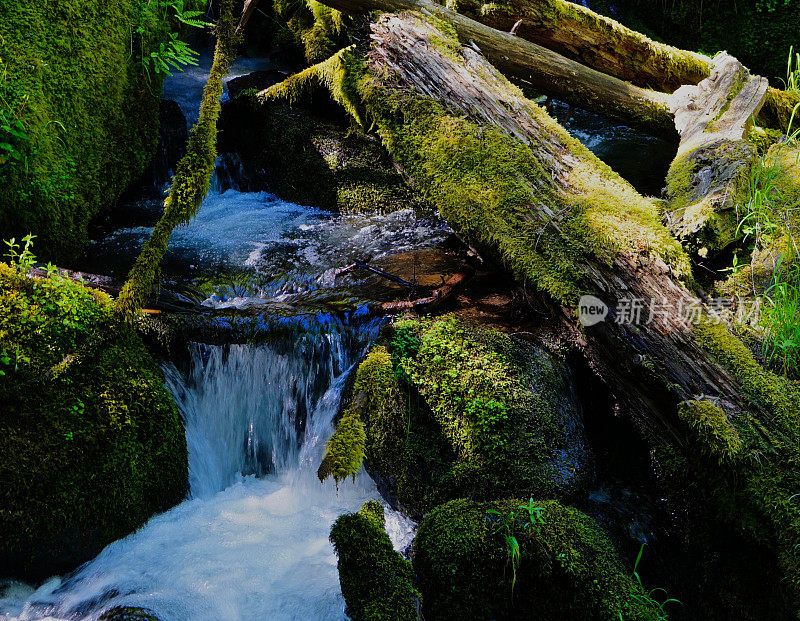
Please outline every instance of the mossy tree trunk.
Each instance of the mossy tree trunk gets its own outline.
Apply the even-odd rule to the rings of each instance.
[[[671,93],[683,84],[696,84],[708,76],[711,70],[711,60],[703,55],[656,42],[608,17],[600,15],[579,4],[560,0],[502,0],[498,2],[484,2],[480,0],[456,0],[446,4],[460,13],[494,28],[508,32],[512,30],[520,37],[545,47],[586,66],[645,88]]]
[[[516,78],[535,89],[581,107],[619,120],[628,125],[640,128],[650,133],[672,137],[676,136],[672,115],[668,110],[666,94],[641,88],[623,80],[583,65],[560,54],[510,33],[498,30],[429,0],[325,0],[326,5],[344,12],[417,10],[450,23],[463,43],[476,46],[502,73]]]
[[[382,15],[369,26],[368,39],[284,84],[274,86],[271,93],[297,93],[299,80],[316,76],[347,109],[374,125],[389,151],[417,186],[466,240],[551,297],[557,308],[554,320],[612,390],[619,405],[665,453],[689,461],[711,456],[707,467],[724,481],[714,499],[741,507],[741,514],[727,507],[734,522],[777,551],[794,586],[800,576],[800,511],[791,499],[798,485],[795,463],[800,460],[796,388],[764,371],[724,325],[715,323],[692,279],[690,263],[679,243],[663,225],[656,208],[529,100],[476,50],[459,42],[455,30],[437,17],[406,13]],[[580,328],[575,310],[581,297],[590,294],[609,312],[604,321]]]

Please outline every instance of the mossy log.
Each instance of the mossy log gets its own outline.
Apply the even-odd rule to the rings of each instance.
[[[667,180],[667,187],[669,228],[679,239],[703,257],[717,253],[736,240],[739,233],[737,206],[747,189],[750,168],[757,157],[756,146],[746,137],[766,98],[768,86],[766,78],[753,76],[736,58],[720,52],[714,59],[714,67],[709,77],[696,86],[683,86],[670,97],[670,104],[681,139],[677,155],[672,163]]]
[[[800,459],[800,437],[794,388],[763,370],[727,328],[708,319],[710,312],[698,298],[704,295],[693,284],[688,256],[662,223],[656,208],[527,98],[471,46],[460,45],[455,32],[445,21],[412,13],[383,15],[369,26],[369,40],[325,63],[325,71],[335,98],[371,122],[414,184],[469,243],[500,260],[518,277],[550,295],[561,308],[563,329],[609,386],[621,409],[631,416],[654,443],[692,460],[698,455],[692,443],[697,434],[678,413],[679,404],[700,398],[716,402],[745,445],[731,469],[719,473],[728,485],[715,490],[714,502],[735,506],[742,476],[753,494],[742,515],[730,517],[741,528],[779,553],[791,585],[800,587],[800,505],[791,501],[800,483],[795,465]],[[580,328],[574,311],[582,295],[593,294],[608,312],[605,320]],[[274,86],[277,92],[298,86],[293,83]],[[694,319],[684,311],[694,308]]]
[[[645,88],[671,93],[684,84],[696,84],[708,76],[711,70],[711,60],[703,55],[656,42],[608,17],[596,13],[580,4],[559,0],[502,0],[498,2],[485,2],[481,0],[447,0],[447,6],[475,20],[502,31],[514,31],[517,36],[538,44],[586,66]]]
[[[391,11],[414,10],[432,15],[451,24],[462,42],[477,47],[501,72],[519,79],[535,89],[581,107],[619,120],[624,123],[658,135],[675,137],[675,130],[664,93],[644,89],[576,62],[551,50],[504,31],[500,31],[429,0],[325,0],[326,5],[344,12],[361,12],[375,10]]]
[[[166,251],[170,235],[176,226],[190,222],[195,216],[208,192],[216,158],[217,123],[221,109],[220,101],[223,93],[223,79],[234,59],[238,38],[236,33],[231,0],[222,0],[220,18],[216,26],[217,39],[212,66],[203,93],[198,120],[190,131],[186,152],[179,162],[168,193],[164,201],[164,211],[133,265],[116,302],[117,311],[129,320],[133,319],[148,300],[159,273],[161,261]]]

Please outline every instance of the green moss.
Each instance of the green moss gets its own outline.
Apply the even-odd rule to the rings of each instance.
[[[187,457],[185,440],[178,413],[157,366],[132,328],[115,320],[109,297],[57,276],[39,280],[23,277],[6,265],[0,263],[0,351],[9,363],[0,365],[0,400],[4,405],[0,413],[0,564],[9,571],[41,578],[71,569],[97,553],[102,547],[141,526],[153,514],[167,509],[183,499],[187,486]]]
[[[414,515],[422,515],[440,501],[456,497],[495,498],[514,493],[527,495],[576,493],[580,489],[586,457],[576,404],[571,400],[564,372],[548,355],[525,342],[490,329],[477,327],[452,317],[408,320],[395,322],[389,339],[392,356],[391,364],[381,349],[383,381],[389,388],[380,407],[366,407],[364,421],[367,432],[366,464],[372,474],[387,484],[399,503]]]
[[[374,74],[357,59],[346,62],[347,76],[343,84],[354,86],[388,149],[426,197],[459,233],[477,246],[495,252],[521,279],[530,281],[567,305],[576,302],[580,295],[593,289],[591,275],[593,262],[611,264],[619,253],[643,254],[650,259],[662,258],[679,276],[690,277],[689,263],[678,243],[665,231],[655,207],[574,139],[539,107],[523,98],[521,92],[498,75],[509,95],[525,108],[557,150],[572,152],[574,165],[564,172],[570,191],[561,190],[530,147],[490,125],[481,125],[445,110],[437,102],[404,90],[386,87],[387,77]],[[460,54],[457,39],[447,38],[452,53]],[[548,210],[531,208],[542,203]],[[547,243],[538,243],[546,235]]]
[[[78,255],[87,241],[87,226],[94,217],[111,208],[124,189],[145,170],[157,143],[160,80],[148,81],[133,50],[133,29],[146,0],[122,0],[110,6],[103,0],[4,0],[0,12],[0,112],[19,120],[29,138],[18,143],[23,159],[0,164],[0,238],[7,238],[22,231],[36,233],[49,258],[60,260]],[[158,42],[170,31],[168,23],[155,21],[145,25],[145,37]]]
[[[524,38],[526,30],[541,33],[550,40],[547,47],[601,71],[644,87],[671,92],[683,84],[696,83],[709,75],[711,68],[710,60],[703,55],[678,49],[652,40],[644,35],[578,4],[559,0],[505,0],[483,3],[479,0],[449,0],[446,6],[470,16],[474,16],[493,27],[507,31],[520,18],[525,19],[519,29]],[[585,49],[571,44],[568,33],[564,39],[551,33],[560,31],[576,30],[590,33],[592,45]],[[628,56],[615,55],[610,59],[601,50],[624,46]]]
[[[345,514],[339,517],[332,527],[330,537],[338,557],[338,565],[341,588],[347,605],[346,612],[353,621],[413,621],[417,619],[416,605],[419,595],[413,586],[413,573],[411,564],[394,551],[390,540],[384,529],[384,518],[383,509],[379,503],[371,501],[365,504],[358,513]]]
[[[770,88],[767,93],[763,106],[756,119],[759,125],[766,127],[777,129],[784,133],[789,133],[790,129],[790,122],[792,122],[792,130],[797,130],[800,119],[796,113],[792,121],[792,114],[800,103],[800,93],[783,91],[774,88]]]
[[[273,0],[272,9],[278,21],[285,24],[285,31],[277,33],[275,43],[284,48],[288,43],[297,49],[308,63],[318,63],[328,58],[346,45],[345,18],[339,11],[330,8],[316,0],[299,1]]]
[[[720,463],[731,461],[740,451],[742,447],[742,442],[736,430],[730,424],[723,410],[709,401],[704,400],[700,401],[690,401],[680,404],[678,412],[679,416],[693,431],[701,448],[719,459]]]
[[[714,132],[718,122],[730,108],[731,104],[736,97],[750,78],[749,71],[744,67],[740,67],[734,79],[734,81],[727,93],[725,101],[723,105],[712,120],[709,122],[704,131],[710,133]],[[753,121],[747,121],[750,123]]]
[[[317,473],[321,482],[332,475],[337,484],[348,477],[355,478],[361,468],[364,456],[365,433],[363,424],[354,410],[348,410],[340,420],[334,433],[328,441],[326,451]]]
[[[376,346],[369,353],[365,359],[358,367],[349,405],[338,424],[335,432],[327,444],[326,452],[318,471],[319,478],[322,482],[329,476],[333,476],[337,483],[349,476],[355,477],[361,467],[365,451],[365,438],[364,423],[373,431],[373,438],[379,426],[386,424],[397,397],[397,389],[392,369],[391,358],[384,347]]]
[[[198,119],[190,131],[185,154],[178,163],[168,194],[164,202],[164,211],[134,264],[117,299],[117,310],[128,319],[132,319],[145,304],[152,291],[170,235],[176,226],[188,223],[197,213],[208,191],[216,159],[217,122],[221,107],[220,102],[223,92],[223,79],[235,57],[235,51],[238,40],[235,30],[236,26],[232,11],[232,0],[222,0],[220,20],[216,27],[217,39],[213,62],[203,93]]]
[[[742,447],[736,451],[737,458],[734,469],[728,472],[706,467],[704,478],[709,481],[710,492],[717,500],[720,513],[729,524],[733,524],[777,553],[796,599],[800,602],[800,505],[797,501],[797,491],[800,486],[800,386],[761,367],[748,349],[721,324],[704,322],[694,328],[700,346],[730,372],[742,393],[752,405],[751,411],[737,413],[730,422],[741,439]],[[715,434],[705,438],[711,442],[718,443],[720,438]],[[732,441],[731,432],[723,432],[728,442]]]
[[[421,525],[414,546],[414,566],[422,592],[425,618],[446,619],[529,619],[534,610],[537,617],[556,620],[581,618],[586,620],[633,619],[659,619],[655,606],[625,569],[608,538],[593,520],[576,510],[553,501],[538,502],[544,523],[524,528],[526,513],[519,508],[520,501],[509,500],[490,503],[477,503],[466,500],[455,500],[438,507],[427,516]],[[516,515],[514,531],[520,547],[521,555],[513,597],[511,593],[511,570],[508,566],[504,539],[490,520],[489,510],[499,511],[504,517],[513,511]]]

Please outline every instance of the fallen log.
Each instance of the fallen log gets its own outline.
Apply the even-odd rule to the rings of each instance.
[[[590,364],[608,384],[622,409],[670,459],[661,464],[691,463],[720,485],[714,492],[720,511],[730,511],[732,523],[777,552],[796,594],[800,577],[800,506],[790,501],[800,485],[796,464],[800,460],[797,388],[763,370],[744,347],[698,298],[703,295],[692,283],[690,263],[682,248],[663,225],[653,204],[639,194],[512,85],[476,49],[459,44],[454,32],[437,19],[409,13],[381,16],[370,25],[369,40],[266,92],[265,97],[296,91],[299,82],[322,72],[335,98],[373,123],[388,150],[455,231],[482,252],[500,259],[518,278],[549,294],[562,309],[562,319]],[[574,309],[580,304],[586,311],[581,329]]]
[[[653,134],[671,137],[675,136],[671,115],[665,108],[661,90],[671,93],[682,84],[695,84],[709,77],[713,67],[711,60],[702,55],[657,43],[634,31],[578,5],[560,0],[534,0],[530,3],[513,0],[506,4],[481,4],[472,0],[448,0],[445,7],[430,0],[324,0],[323,4],[348,13],[413,10],[426,12],[452,24],[463,43],[474,42],[493,64],[506,75],[526,83],[539,90],[585,109],[609,116]],[[763,107],[756,117],[758,126],[786,132],[796,106],[800,105],[800,95],[769,87]]]
[[[131,269],[127,279],[116,301],[116,311],[131,322],[143,307],[151,293],[159,272],[161,261],[166,250],[170,235],[176,226],[187,223],[194,218],[208,192],[216,158],[217,121],[221,110],[220,102],[223,92],[223,79],[234,60],[238,37],[232,9],[232,0],[222,0],[220,7],[220,18],[215,27],[217,37],[212,66],[204,90],[197,121],[190,131],[185,154],[178,163],[167,195],[164,201],[164,210]]]
[[[740,237],[739,221],[741,217],[738,207],[746,204],[750,169],[757,156],[756,146],[747,140],[747,135],[766,98],[768,87],[767,78],[751,75],[738,60],[721,52],[714,59],[714,67],[709,77],[696,86],[683,86],[670,97],[670,108],[675,116],[675,123],[681,138],[677,155],[671,165],[667,180],[668,215],[670,231],[702,258],[718,253]]]
[[[429,0],[324,0],[327,6],[346,12],[418,10],[434,16],[452,25],[461,41],[466,44],[474,44],[500,71],[523,81],[533,88],[583,108],[617,119],[626,124],[654,134],[674,138],[676,134],[671,114],[668,109],[666,94],[644,89],[571,60],[551,50],[511,34],[490,27]]]
[[[584,65],[644,88],[671,93],[683,84],[697,84],[711,73],[711,59],[703,55],[656,42],[610,18],[600,15],[581,5],[561,0],[504,0],[500,2],[483,2],[479,0],[449,0],[446,6],[477,21],[502,31],[514,31],[517,36],[545,47]]]

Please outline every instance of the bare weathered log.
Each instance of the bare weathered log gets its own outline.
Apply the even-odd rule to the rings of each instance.
[[[675,129],[665,94],[644,89],[580,64],[546,48],[511,34],[490,27],[429,0],[325,0],[324,5],[346,12],[417,10],[435,16],[452,25],[463,44],[473,43],[502,72],[525,82],[534,88],[586,109],[618,119],[624,123],[658,135],[675,137]]]
[[[720,251],[736,240],[739,232],[737,207],[747,189],[749,170],[757,155],[755,146],[747,140],[747,133],[765,101],[768,87],[766,78],[751,75],[739,61],[722,52],[715,57],[712,74],[696,86],[683,86],[670,97],[670,104],[681,139],[677,155],[671,166],[667,181],[668,214],[670,230],[683,242],[704,257]]]
[[[624,26],[612,19],[598,14],[583,6],[562,0],[506,0],[499,2],[484,2],[480,0],[448,0],[447,6],[473,19],[499,30],[510,31],[516,24],[515,35],[543,46],[586,66],[645,88],[671,93],[683,84],[696,84],[708,76],[711,70],[711,60],[706,56],[653,41],[644,35]]]

